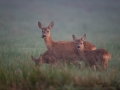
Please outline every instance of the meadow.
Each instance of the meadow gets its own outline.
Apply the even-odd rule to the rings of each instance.
[[[0,3],[0,90],[120,90],[120,16],[120,1],[116,0],[115,1],[111,0],[103,0],[99,1],[94,0],[88,1],[90,0],[78,0],[74,1],[70,0],[63,0],[59,1],[57,0],[47,1],[39,0],[41,1],[36,0],[32,1],[32,0],[27,1],[21,0],[22,1],[14,0],[10,1],[12,2],[7,2],[7,0],[1,0]],[[112,54],[112,58],[109,62],[108,71],[94,71],[89,68],[84,68],[84,63],[80,61],[82,67],[79,69],[73,65],[70,66],[68,65],[57,66],[56,68],[51,68],[51,66],[47,64],[44,64],[40,67],[35,67],[35,63],[31,59],[31,55],[38,58],[40,54],[45,52],[47,49],[44,42],[42,38],[42,33],[38,26],[38,21],[40,21],[46,28],[53,20],[55,25],[51,31],[51,35],[54,41],[73,41],[72,34],[74,34],[81,39],[81,36],[85,34],[87,35],[86,40],[93,43],[98,48],[104,48]]]

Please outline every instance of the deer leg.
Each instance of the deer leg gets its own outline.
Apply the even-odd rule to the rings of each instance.
[[[72,61],[73,64],[79,68],[81,67],[81,64],[77,61]]]
[[[96,71],[96,65],[93,65],[93,70]]]
[[[56,63],[51,63],[51,67],[54,68],[56,67]]]
[[[104,63],[103,69],[104,67],[104,70],[107,70],[108,66],[108,62],[106,60]]]
[[[90,65],[88,61],[86,60],[84,61],[85,65],[85,68],[90,67]]]
[[[52,67],[52,68],[56,67],[57,63],[57,60],[53,57],[50,55],[49,58],[49,63],[51,63]]]

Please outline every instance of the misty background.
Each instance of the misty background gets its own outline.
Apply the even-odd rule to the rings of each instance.
[[[14,35],[16,39],[18,36],[22,38],[22,37],[26,36],[26,42],[28,42],[27,37],[28,39],[28,36],[31,41],[34,36],[34,40],[33,41],[35,45],[38,41],[44,43],[44,41],[41,37],[42,33],[38,26],[38,21],[40,21],[46,28],[53,20],[54,22],[54,26],[51,31],[51,35],[53,39],[53,40],[58,41],[69,40],[73,40],[72,38],[72,34],[75,34],[79,39],[83,34],[87,34],[87,40],[91,42],[97,41],[99,38],[104,39],[107,37],[109,40],[114,39],[112,40],[117,40],[116,39],[120,41],[119,37],[120,35],[120,0],[0,0],[0,36],[1,38],[8,37],[8,39],[13,37]],[[34,41],[39,40],[36,42]]]

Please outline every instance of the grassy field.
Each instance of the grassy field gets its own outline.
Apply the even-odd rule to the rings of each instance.
[[[41,1],[36,0],[32,1],[32,0],[28,1],[20,0],[22,1],[14,0],[10,1],[12,2],[7,2],[7,0],[1,0],[0,3],[0,90],[120,90],[120,16],[120,3],[118,0],[112,1],[114,0],[105,0],[107,1],[101,0],[102,1],[91,0],[91,2],[88,0],[78,0],[74,1],[70,0],[62,0],[58,1],[58,0],[47,1],[39,0]],[[72,41],[72,34],[74,34],[78,37],[81,38],[82,35],[86,34],[87,38],[86,40],[95,44],[97,48],[104,48],[112,54],[112,58],[109,62],[109,66],[107,71],[94,71],[88,68],[88,69],[84,68],[84,63],[80,62],[83,66],[79,69],[73,65],[69,66],[66,65],[62,66],[58,66],[55,68],[51,68],[51,66],[47,64],[42,65],[42,67],[35,67],[34,63],[31,59],[31,54],[37,58],[38,58],[40,54],[45,52],[47,49],[45,45],[44,40],[41,38],[42,34],[37,24],[39,20],[44,26],[48,26],[53,20],[55,24],[51,31],[51,35],[54,41]]]

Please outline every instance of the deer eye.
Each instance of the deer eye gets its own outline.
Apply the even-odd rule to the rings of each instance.
[[[49,31],[46,32],[49,33]]]
[[[81,44],[82,44],[82,43],[81,42]]]

